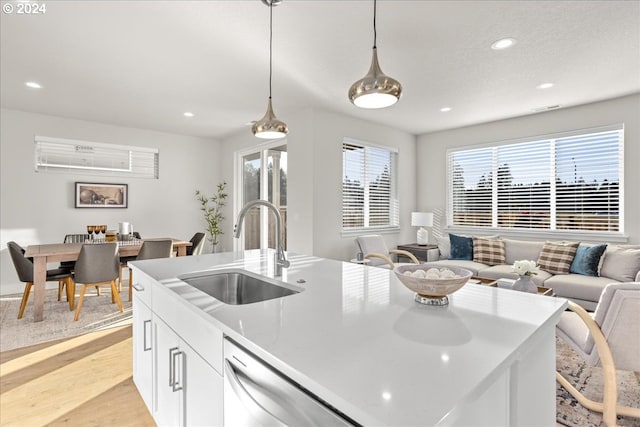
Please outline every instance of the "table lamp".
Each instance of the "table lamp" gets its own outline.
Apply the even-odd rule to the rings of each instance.
[[[424,227],[433,227],[433,213],[429,212],[411,212],[411,225],[413,226],[420,227],[417,232],[417,241],[418,245],[427,245],[429,240],[429,232]]]

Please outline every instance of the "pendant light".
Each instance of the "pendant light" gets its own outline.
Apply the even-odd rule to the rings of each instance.
[[[359,108],[374,109],[387,107],[396,103],[400,98],[402,91],[402,86],[398,81],[384,74],[381,69],[378,60],[376,42],[376,0],[374,0],[374,16],[373,23],[374,35],[373,54],[371,66],[366,76],[356,82],[350,87],[348,95],[351,102]]]
[[[274,139],[284,137],[288,132],[288,126],[282,121],[277,119],[273,111],[272,104],[272,27],[272,14],[273,6],[280,4],[283,0],[262,0],[263,3],[269,7],[270,13],[269,54],[269,96],[267,110],[264,116],[252,125],[252,132],[256,137],[264,139]]]

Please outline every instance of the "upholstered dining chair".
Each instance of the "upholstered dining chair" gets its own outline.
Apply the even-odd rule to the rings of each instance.
[[[186,247],[186,255],[200,255],[203,249],[205,241],[205,234],[201,232],[196,232],[190,241],[193,245]]]
[[[78,321],[82,307],[87,286],[111,286],[112,303],[116,302],[121,313],[123,308],[116,284],[116,280],[119,274],[119,264],[118,247],[116,243],[102,243],[100,244],[84,244],[77,259],[73,276],[73,290],[75,293],[75,285],[79,282],[82,286],[75,314],[74,321]]]
[[[142,260],[162,258],[167,258],[171,256],[173,249],[172,239],[163,239],[161,240],[145,240],[142,245],[138,254],[134,260]],[[129,278],[128,291],[129,301],[132,301],[132,270],[129,268]]]
[[[24,256],[25,250],[13,240],[7,243],[10,255],[20,281],[25,283],[25,287],[22,298],[17,318],[20,319],[23,317],[33,283],[34,279],[34,270],[33,261]],[[46,281],[58,281],[58,300],[60,300],[60,295],[66,284],[67,301],[68,300],[71,311],[74,307],[73,288],[71,280],[71,274],[69,270],[62,269],[47,270]]]
[[[596,402],[587,398],[562,376],[556,372],[556,380],[585,408],[602,413],[605,426],[616,426],[616,415],[620,415],[640,418],[640,409],[617,405],[617,392],[616,369],[636,371],[640,371],[640,282],[610,283],[604,289],[594,313],[590,314],[580,306],[569,300],[569,311],[564,312],[556,328],[556,334],[568,344],[591,366],[602,366],[604,381],[603,402]]]
[[[363,254],[364,258],[370,261],[368,265],[393,269],[396,266],[392,260],[392,255],[402,255],[411,259],[412,263],[416,264],[420,263],[414,255],[408,251],[395,249],[389,250],[382,236],[378,235],[364,235],[356,238],[355,241],[359,252]]]
[[[74,243],[83,243],[90,238],[89,234],[67,234],[64,238],[63,243],[67,244]],[[75,266],[75,261],[62,261],[59,268],[69,270],[73,270]]]

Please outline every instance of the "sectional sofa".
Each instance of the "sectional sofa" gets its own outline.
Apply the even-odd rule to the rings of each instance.
[[[467,268],[472,271],[476,277],[491,279],[507,278],[517,279],[518,275],[512,271],[512,264],[518,260],[535,260],[538,265],[533,276],[534,282],[538,285],[552,288],[557,296],[568,298],[588,310],[594,310],[605,286],[610,283],[640,281],[640,245],[601,244],[574,242],[550,242],[501,238],[494,236],[471,237],[452,234],[437,238],[438,248],[429,251],[427,265],[440,268],[448,266]]]

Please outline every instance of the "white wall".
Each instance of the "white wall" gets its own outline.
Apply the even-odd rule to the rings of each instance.
[[[640,209],[640,199],[639,195],[640,180],[640,95],[636,94],[620,98],[516,118],[418,136],[417,153],[418,165],[417,172],[417,206],[419,210],[440,210],[444,212],[446,201],[446,152],[448,148],[548,134],[620,123],[624,123],[625,129],[624,153],[625,219],[625,232],[630,243],[640,243],[640,220],[638,216]]]
[[[336,259],[349,260],[355,256],[354,236],[341,237],[342,165],[342,141],[345,136],[377,144],[398,148],[399,152],[398,176],[399,180],[401,233],[383,235],[391,249],[399,243],[415,242],[415,230],[409,225],[410,212],[414,209],[416,189],[415,176],[415,136],[384,126],[316,109],[308,109],[283,118],[291,129],[286,139],[288,155],[288,250],[295,252]],[[224,140],[222,145],[223,173],[226,180],[232,183],[233,169],[233,152],[259,143],[246,128],[246,132],[235,134]],[[226,235],[223,241],[227,249],[232,247],[231,236]]]
[[[65,234],[86,232],[86,224],[107,224],[109,228],[116,229],[119,221],[128,221],[145,237],[171,237],[189,239],[197,231],[204,231],[205,225],[194,195],[196,188],[211,194],[221,176],[220,170],[219,143],[213,140],[136,129],[3,109],[0,118],[1,182],[1,271],[0,294],[22,291],[23,285],[19,283],[5,245],[11,239],[24,246],[29,244],[61,242]],[[126,179],[78,174],[34,173],[34,135],[159,148],[159,179]],[[129,207],[125,209],[74,209],[74,185],[76,181],[125,183],[129,185]]]

